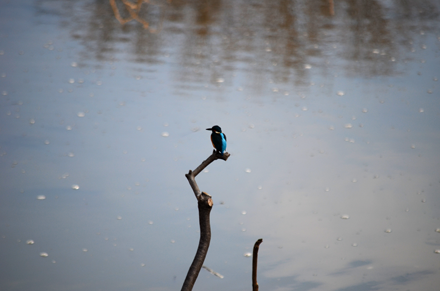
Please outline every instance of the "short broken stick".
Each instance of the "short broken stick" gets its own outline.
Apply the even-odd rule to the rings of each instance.
[[[259,286],[257,282],[257,270],[258,254],[259,246],[262,242],[263,241],[262,239],[258,239],[255,243],[254,245],[253,252],[252,271],[252,289],[253,291],[257,291],[259,290]]]

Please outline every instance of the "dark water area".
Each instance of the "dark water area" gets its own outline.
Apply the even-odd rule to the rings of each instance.
[[[211,215],[212,239],[205,265],[223,276],[223,280],[202,269],[193,290],[251,290],[252,245],[259,238],[263,238],[259,254],[259,290],[336,290],[340,291],[397,290],[437,290],[440,285],[440,93],[440,4],[436,1],[150,1],[106,0],[101,1],[1,0],[0,11],[0,290],[180,290],[197,247],[199,236],[197,203],[184,175],[195,168],[213,152],[207,128],[219,124],[228,137],[229,160],[214,162],[196,178],[200,188],[213,196],[214,206]]]

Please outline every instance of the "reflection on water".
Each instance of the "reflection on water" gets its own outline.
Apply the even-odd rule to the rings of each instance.
[[[440,181],[438,176],[440,161],[440,106],[438,79],[439,33],[439,4],[435,1],[170,1],[110,0],[82,1],[27,0],[22,3],[4,0],[0,12],[0,192],[0,260],[5,267],[0,274],[0,290],[179,290],[195,253],[199,232],[195,200],[184,175],[212,152],[209,136],[203,129],[218,123],[228,134],[229,161],[212,164],[197,177],[200,188],[213,196],[211,248],[194,289],[239,290],[250,289],[252,245],[258,237],[265,239],[259,250],[259,286],[263,290],[435,290],[440,284]],[[211,270],[223,276],[223,281],[207,271]]]
[[[134,1],[122,0],[98,1],[81,2],[40,0],[36,2],[38,12],[42,17],[54,13],[62,15],[62,21],[72,37],[82,43],[82,63],[92,58],[103,61],[116,61],[120,52],[130,52],[123,57],[136,63],[156,64],[166,62],[169,57],[180,64],[175,75],[185,88],[194,89],[189,83],[216,83],[221,77],[232,83],[230,76],[240,70],[250,73],[253,87],[259,87],[263,78],[270,78],[276,83],[287,83],[304,84],[310,82],[311,68],[326,76],[334,75],[334,64],[343,67],[346,74],[355,74],[363,76],[387,76],[396,74],[401,68],[396,64],[409,61],[412,57],[410,52],[424,48],[424,44],[415,43],[415,38],[437,30],[439,11],[435,1],[334,1],[319,0],[311,1],[168,1]]]

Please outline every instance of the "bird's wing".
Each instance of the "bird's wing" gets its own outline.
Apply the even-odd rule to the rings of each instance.
[[[227,140],[226,135],[223,133],[223,135],[225,139],[226,142]]]

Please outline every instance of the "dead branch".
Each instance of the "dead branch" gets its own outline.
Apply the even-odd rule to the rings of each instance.
[[[184,291],[191,291],[194,285],[202,266],[209,248],[211,236],[210,223],[210,212],[212,208],[213,204],[211,197],[207,193],[202,192],[198,199],[199,220],[200,228],[200,238],[198,248],[196,254],[192,263],[189,269],[181,290]]]
[[[229,158],[230,154],[226,152],[222,155],[217,152],[213,149],[213,153],[204,161],[193,171],[190,170],[187,175],[185,175],[189,182],[192,188],[197,199],[201,193],[195,180],[195,177],[205,168],[211,163],[216,160],[218,159],[222,159],[226,161]]]
[[[252,285],[253,291],[257,291],[259,290],[259,286],[257,282],[257,270],[258,254],[259,246],[262,242],[263,241],[262,239],[258,239],[255,243],[254,245],[253,252],[252,271]]]
[[[190,170],[186,176],[198,202],[200,233],[199,245],[193,261],[189,269],[181,290],[184,291],[191,291],[202,267],[209,248],[211,236],[210,223],[210,214],[213,204],[211,196],[205,192],[201,192],[195,180],[195,177],[212,162],[218,159],[222,159],[226,161],[231,154],[225,152],[223,156],[215,151],[193,171]]]

